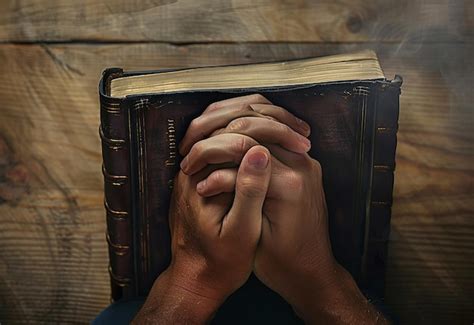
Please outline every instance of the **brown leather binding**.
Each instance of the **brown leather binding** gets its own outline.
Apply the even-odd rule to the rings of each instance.
[[[373,153],[370,210],[367,228],[367,235],[365,240],[364,271],[363,285],[383,298],[384,280],[387,257],[387,249],[390,231],[390,226],[393,186],[394,182],[395,156],[397,140],[396,136],[398,128],[399,104],[400,87],[402,83],[401,76],[396,76],[392,82],[382,83],[377,87],[377,92],[374,133],[374,148]]]
[[[173,178],[179,167],[180,158],[176,148],[191,120],[200,114],[208,104],[218,100],[258,92],[277,105],[284,107],[312,126],[310,155],[321,162],[330,221],[330,231],[334,254],[339,262],[352,274],[361,287],[381,297],[383,293],[387,241],[389,236],[396,140],[401,79],[397,77],[393,82],[382,80],[355,82],[345,82],[284,88],[256,89],[237,89],[230,91],[202,91],[189,93],[157,94],[131,96],[121,100],[107,97],[108,80],[122,73],[122,70],[106,70],[100,87],[101,105],[101,126],[104,163],[105,193],[113,298],[146,295],[154,280],[167,266],[170,260],[170,238],[168,226],[168,210]],[[262,285],[253,277],[237,295],[249,302],[260,293],[274,306],[284,306],[274,293],[257,288]]]
[[[102,144],[103,165],[102,170],[104,177],[104,204],[106,212],[107,232],[105,236],[109,247],[109,272],[111,276],[112,298],[116,300],[135,293],[132,279],[134,272],[131,202],[130,179],[130,152],[128,128],[128,110],[123,105],[122,101],[107,96],[108,91],[107,86],[110,79],[123,74],[121,69],[110,69],[105,71],[99,87],[100,95],[100,109],[101,123],[99,131]]]

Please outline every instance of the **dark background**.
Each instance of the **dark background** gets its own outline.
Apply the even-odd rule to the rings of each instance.
[[[88,323],[110,300],[102,187],[100,140],[98,136],[99,114],[97,87],[101,72],[106,67],[117,66],[132,70],[242,63],[323,55],[369,48],[377,52],[387,77],[392,78],[396,72],[404,77],[401,103],[399,139],[386,293],[387,305],[406,323],[471,323],[474,319],[474,228],[473,165],[474,145],[473,112],[474,2],[446,0],[375,0],[287,1],[283,0],[185,1],[160,0],[136,1],[109,1],[105,4],[94,0],[75,1],[34,0],[14,1],[2,0],[0,4],[0,212],[0,323],[7,324],[20,322],[37,323]]]

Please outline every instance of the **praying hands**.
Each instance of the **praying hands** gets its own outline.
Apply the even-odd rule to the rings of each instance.
[[[172,262],[156,281],[144,305],[134,320],[134,324],[169,324],[173,323],[200,324],[209,322],[227,297],[244,284],[252,272],[267,286],[276,292],[292,306],[297,315],[307,323],[356,324],[383,324],[387,322],[383,317],[363,296],[351,276],[333,257],[328,230],[328,217],[322,181],[321,165],[307,154],[312,144],[307,138],[311,131],[309,125],[281,107],[275,106],[262,95],[250,95],[212,103],[200,116],[193,120],[180,144],[180,154],[184,157],[175,180],[169,215],[172,240]]]

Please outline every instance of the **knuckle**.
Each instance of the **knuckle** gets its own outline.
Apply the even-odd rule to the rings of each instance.
[[[239,136],[233,143],[232,148],[233,152],[238,155],[245,153],[248,150],[249,146],[249,142],[247,138],[243,136]]]
[[[206,109],[207,110],[214,110],[218,108],[219,108],[219,102],[214,102],[210,104],[209,104]]]
[[[262,183],[262,182],[257,181],[259,180],[252,177],[241,177],[238,182],[238,190],[242,196],[251,198],[264,196],[266,194],[266,190]]]
[[[285,136],[291,136],[293,132],[291,128],[287,125],[282,123],[278,123],[278,127],[281,133],[285,134]]]
[[[236,141],[232,142],[231,149],[235,157],[234,157],[236,161],[240,161],[246,152],[252,147],[257,144],[258,144],[255,140],[250,137],[244,135],[240,135],[234,140]]]
[[[188,128],[189,129],[194,131],[199,129],[200,125],[201,125],[201,121],[200,117],[196,117],[198,118],[193,119],[190,124]]]
[[[312,159],[310,161],[311,166],[311,170],[313,174],[314,174],[319,178],[323,177],[322,176],[322,167],[318,160]]]
[[[277,114],[282,115],[286,115],[286,113],[288,113],[285,109],[279,106],[273,106],[272,108]]]
[[[220,170],[215,170],[211,175],[208,180],[209,181],[213,184],[218,185],[223,183],[225,179],[224,173]]]
[[[253,111],[258,113],[262,115],[263,115],[267,114],[268,110],[267,105],[260,103],[251,103],[250,105],[249,103],[249,108]]]
[[[249,120],[243,117],[241,118],[239,118],[235,119],[228,124],[227,129],[231,131],[239,131],[245,129],[249,124]]]
[[[240,103],[238,107],[239,110],[242,111],[252,111],[252,107],[247,103]]]
[[[291,192],[298,193],[298,194],[303,192],[304,186],[304,178],[302,174],[297,172],[293,170],[290,170],[285,173],[284,178],[285,180],[285,184],[290,191],[291,189]]]
[[[204,147],[202,143],[200,142],[198,142],[194,144],[191,149],[189,155],[195,156],[199,156],[203,154],[204,150]]]
[[[268,102],[268,98],[267,100],[263,95],[259,94],[252,94],[251,96],[251,100],[253,101],[260,102],[265,101],[263,102]]]

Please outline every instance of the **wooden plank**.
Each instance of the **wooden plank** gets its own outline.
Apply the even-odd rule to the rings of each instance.
[[[25,1],[0,1],[0,41],[32,42],[81,40],[110,41],[214,42],[340,42],[385,41],[395,42],[418,41],[462,40],[471,31],[472,22],[467,13],[474,7],[473,1],[451,0],[386,1],[382,0],[323,1],[303,0],[294,1],[280,0],[242,0],[214,1],[210,0],[194,1],[161,0],[135,1],[119,0],[103,2],[92,0],[79,1],[25,0]]]
[[[389,305],[404,323],[420,322],[433,323],[455,319],[469,321],[474,320],[474,309],[472,305],[474,231],[473,168],[472,62],[473,47],[470,43],[404,44],[227,44],[176,46],[163,44],[100,45],[0,45],[0,72],[5,81],[0,86],[0,269],[0,321],[6,323],[22,321],[54,323],[87,322],[108,303],[109,289],[102,200],[101,151],[97,132],[99,123],[97,85],[102,69],[111,66],[120,66],[126,69],[143,69],[241,63],[322,55],[365,48],[373,48],[379,53],[383,67],[389,77],[399,72],[405,79],[402,95],[393,223],[387,284],[387,298]]]

